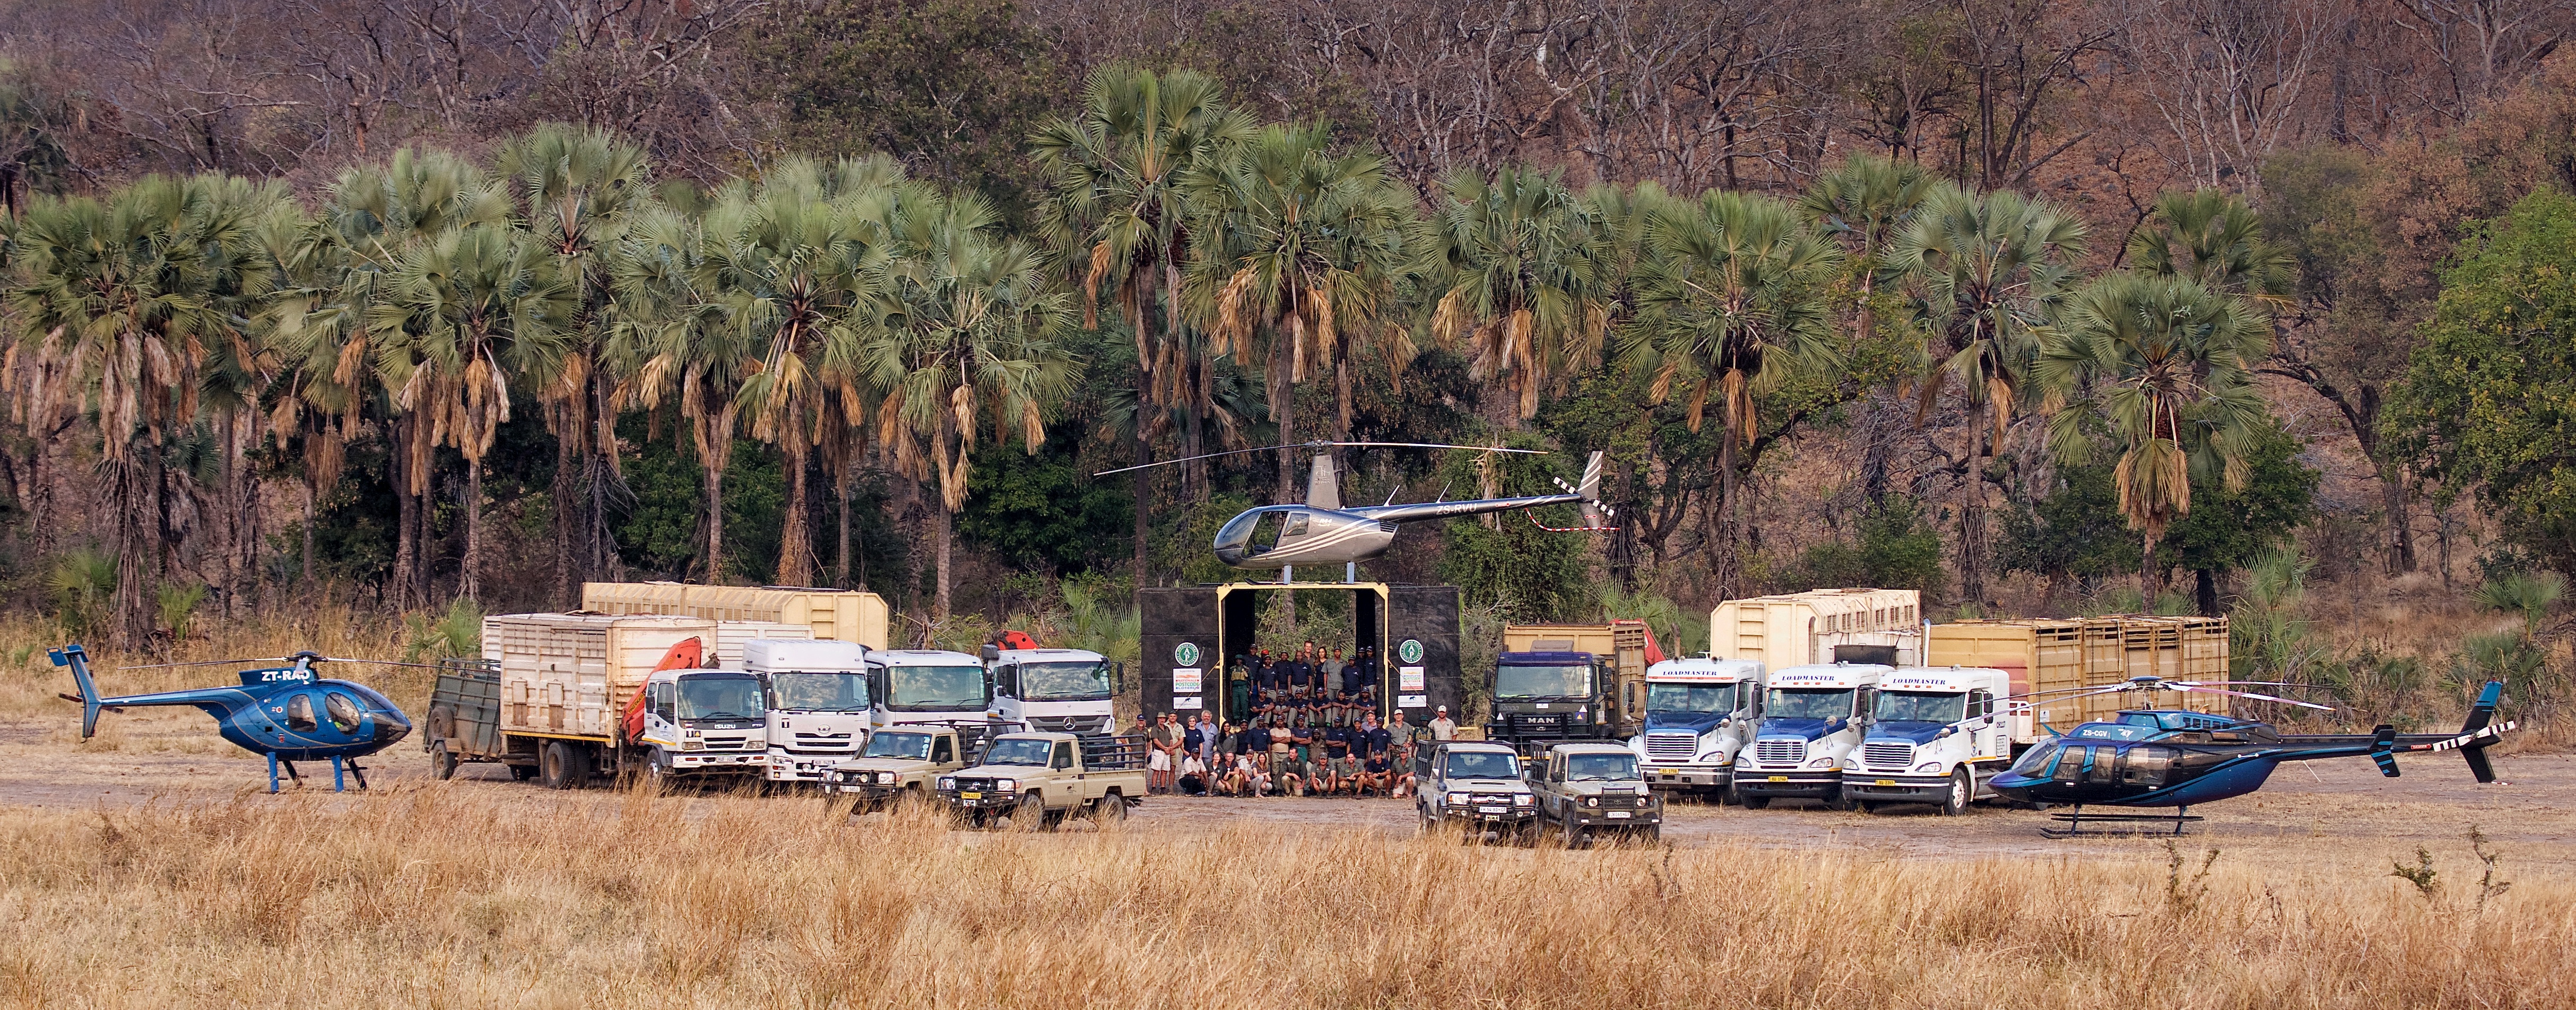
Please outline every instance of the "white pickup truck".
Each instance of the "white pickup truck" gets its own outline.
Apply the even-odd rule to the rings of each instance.
[[[1758,661],[1693,658],[1657,662],[1646,671],[1646,700],[1642,732],[1628,740],[1647,782],[1657,791],[1713,793],[1722,800],[1733,799],[1733,761],[1752,738],[1760,713],[1764,666]]]
[[[1843,795],[1845,756],[1857,748],[1870,723],[1879,682],[1893,668],[1876,664],[1839,663],[1790,667],[1771,673],[1761,718],[1752,745],[1738,753],[1733,768],[1733,787],[1746,809],[1761,809],[1777,798],[1819,799],[1829,809],[1848,810],[1851,802]]]
[[[1867,812],[1886,802],[1934,804],[1944,815],[1961,815],[1973,801],[1997,796],[1988,782],[2011,763],[2018,742],[2030,739],[2034,731],[2027,706],[2005,701],[2011,690],[2009,673],[1998,668],[1912,667],[1894,670],[1880,680],[1875,717],[1858,749],[1844,757],[1843,794]]]

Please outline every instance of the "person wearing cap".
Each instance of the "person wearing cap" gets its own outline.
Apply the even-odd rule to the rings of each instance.
[[[1434,741],[1449,741],[1455,739],[1456,723],[1450,719],[1447,706],[1441,705],[1436,708],[1435,718],[1428,724]]]
[[[1374,663],[1372,647],[1363,646],[1358,649],[1356,657],[1342,669],[1340,689],[1345,697],[1354,697],[1360,693],[1363,685],[1373,679]]]
[[[1229,706],[1227,711],[1228,719],[1239,719],[1250,709],[1251,687],[1248,656],[1237,655],[1227,671],[1227,698]]]

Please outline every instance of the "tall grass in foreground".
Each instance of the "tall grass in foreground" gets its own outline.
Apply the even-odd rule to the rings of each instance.
[[[0,824],[0,1003],[120,1008],[261,1005],[326,992],[334,1006],[607,1007],[1701,1007],[2554,1007],[2575,1005],[2576,887],[2563,877],[2529,872],[2492,900],[2390,878],[2385,862],[2329,871],[2323,861],[2269,871],[2185,849],[2173,858],[1888,862],[1868,854],[1737,849],[1486,850],[1358,832],[1239,827],[1213,833],[1160,833],[1144,823],[1092,835],[953,834],[922,813],[845,823],[815,803],[628,795],[592,803],[529,800],[462,782],[404,787],[361,798],[295,796],[81,815],[14,812]]]

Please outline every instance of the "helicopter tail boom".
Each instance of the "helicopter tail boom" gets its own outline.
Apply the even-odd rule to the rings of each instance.
[[[92,738],[103,704],[88,667],[85,649],[81,645],[72,644],[49,652],[49,657],[54,665],[70,667],[80,695],[78,699],[83,707],[81,738]]]

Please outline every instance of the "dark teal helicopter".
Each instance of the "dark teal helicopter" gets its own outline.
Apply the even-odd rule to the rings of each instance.
[[[2288,762],[2351,757],[2370,757],[2386,777],[2400,776],[2395,754],[2459,750],[2479,784],[2498,780],[2485,750],[2516,724],[2494,721],[2505,684],[2492,680],[2484,685],[2458,734],[2402,734],[2384,723],[2368,734],[2285,734],[2261,721],[2190,711],[2153,709],[2120,711],[2112,720],[2089,722],[2029,749],[1990,782],[1997,792],[2016,801],[2073,808],[2054,816],[2063,826],[2042,831],[2050,837],[2127,832],[2143,825],[2169,826],[2173,835],[2201,818],[2187,814],[2189,807],[2259,791],[2277,766]],[[2075,695],[2159,690],[2208,692],[2321,709],[2329,706],[2219,687],[2215,684],[2142,677]],[[2085,813],[2086,807],[2170,809],[2170,814]]]
[[[269,792],[278,792],[281,764],[288,778],[301,785],[294,761],[329,760],[333,765],[335,791],[345,790],[348,777],[366,789],[364,771],[356,761],[401,741],[413,728],[411,721],[387,697],[363,684],[317,677],[316,663],[343,662],[412,666],[417,664],[337,659],[306,650],[272,660],[231,660],[163,665],[188,666],[275,662],[281,664],[240,670],[238,685],[102,698],[94,684],[84,646],[73,644],[49,652],[53,665],[70,667],[80,695],[60,695],[83,706],[81,737],[92,737],[100,712],[139,707],[196,706],[215,718],[223,738],[268,760]]]

